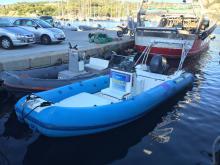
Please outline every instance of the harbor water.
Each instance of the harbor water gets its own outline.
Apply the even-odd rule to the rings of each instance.
[[[117,165],[121,164],[160,165],[164,164],[171,165],[208,165],[212,164],[212,145],[216,137],[220,135],[220,57],[219,53],[220,49],[220,27],[215,31],[216,39],[211,42],[209,50],[198,58],[188,60],[185,68],[195,75],[195,81],[193,87],[188,91],[184,92],[160,105],[144,117],[129,124],[122,127],[98,134],[68,138],[49,138],[32,132],[27,126],[22,124],[17,121],[14,109],[15,99],[6,100],[0,104],[0,165],[74,165],[95,165],[108,164]]]

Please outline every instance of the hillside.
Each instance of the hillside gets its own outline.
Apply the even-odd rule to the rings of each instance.
[[[125,2],[121,0],[101,0],[103,1],[97,0],[69,0],[62,3],[59,1],[51,3],[47,2],[31,3],[20,3],[8,5],[0,5],[0,16],[31,16],[46,15],[57,16],[61,18],[82,19],[95,17],[100,18],[114,17],[115,18],[124,18],[128,15],[136,16],[138,10],[141,2],[133,1],[129,1]],[[209,17],[215,20],[220,24],[220,0],[203,0],[204,6],[206,10],[206,13],[208,13]]]
[[[205,5],[206,11],[210,18],[214,19],[214,20],[218,21],[218,24],[220,24],[220,0],[206,0],[205,3],[206,1]]]

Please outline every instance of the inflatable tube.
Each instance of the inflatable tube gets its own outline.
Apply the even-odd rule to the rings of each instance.
[[[193,83],[193,74],[185,73],[174,79],[169,80],[129,99],[116,103],[112,103],[107,105],[84,107],[69,107],[57,106],[56,104],[65,99],[83,92],[86,92],[92,94],[96,93],[109,86],[109,76],[102,76],[69,85],[55,89],[35,94],[35,96],[44,100],[48,105],[42,108],[44,110],[37,111],[32,107],[26,104],[27,96],[19,100],[15,107],[16,113],[20,121],[28,124],[31,129],[49,137],[64,137],[91,134],[108,130],[128,123],[141,117],[158,105],[187,87]]]
[[[62,64],[64,65],[48,67],[44,68],[27,70],[17,71],[6,71],[1,74],[1,78],[3,82],[2,87],[11,93],[18,98],[19,98],[25,95],[35,92],[43,91],[51,89],[70,84],[77,81],[83,80],[96,76],[103,74],[107,74],[108,73],[108,69],[101,71],[88,70],[88,73],[69,79],[58,79],[58,74],[61,70],[62,71],[69,69],[67,64]]]

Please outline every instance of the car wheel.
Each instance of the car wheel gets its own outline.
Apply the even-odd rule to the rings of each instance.
[[[2,48],[5,49],[11,49],[13,46],[13,44],[11,40],[9,40],[11,39],[7,37],[3,37],[0,41],[2,42],[0,43]]]
[[[117,31],[117,36],[119,37],[123,37],[123,32],[121,31]]]
[[[45,45],[47,45],[51,43],[51,40],[49,36],[47,35],[43,35],[41,38],[41,43]]]

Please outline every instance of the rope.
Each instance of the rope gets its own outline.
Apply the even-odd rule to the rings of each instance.
[[[144,56],[141,63],[144,64],[146,64],[150,51],[154,43],[155,42],[151,43],[148,47],[147,45],[144,50],[140,56],[137,60],[134,65],[136,66],[141,58],[143,56]]]
[[[26,114],[24,116],[24,112],[26,104],[31,100],[36,100],[34,99],[40,98],[40,97],[33,94],[31,94],[26,97],[26,101],[24,102],[22,111],[21,112],[22,120],[25,121],[24,119],[32,113],[36,108],[41,107],[49,106],[53,103],[48,101],[43,102],[39,105],[34,108]]]
[[[154,43],[151,43],[147,52],[145,56],[145,59],[144,64],[148,63],[147,62],[148,57],[150,53],[150,51]]]
[[[135,63],[135,67],[145,52],[147,51],[148,47],[145,47],[144,51],[143,51]]]
[[[30,111],[24,116],[22,114],[22,119],[25,121],[24,119],[30,115],[34,110],[40,107],[42,107],[49,106],[53,103],[47,101],[43,102],[39,105],[34,108]],[[23,109],[24,109],[24,108],[23,107]]]
[[[30,100],[34,100],[35,99],[40,98],[40,97],[33,94],[29,94],[31,95],[27,95],[26,99],[22,106],[21,117],[22,115],[22,120],[24,120],[24,110],[26,105]]]

